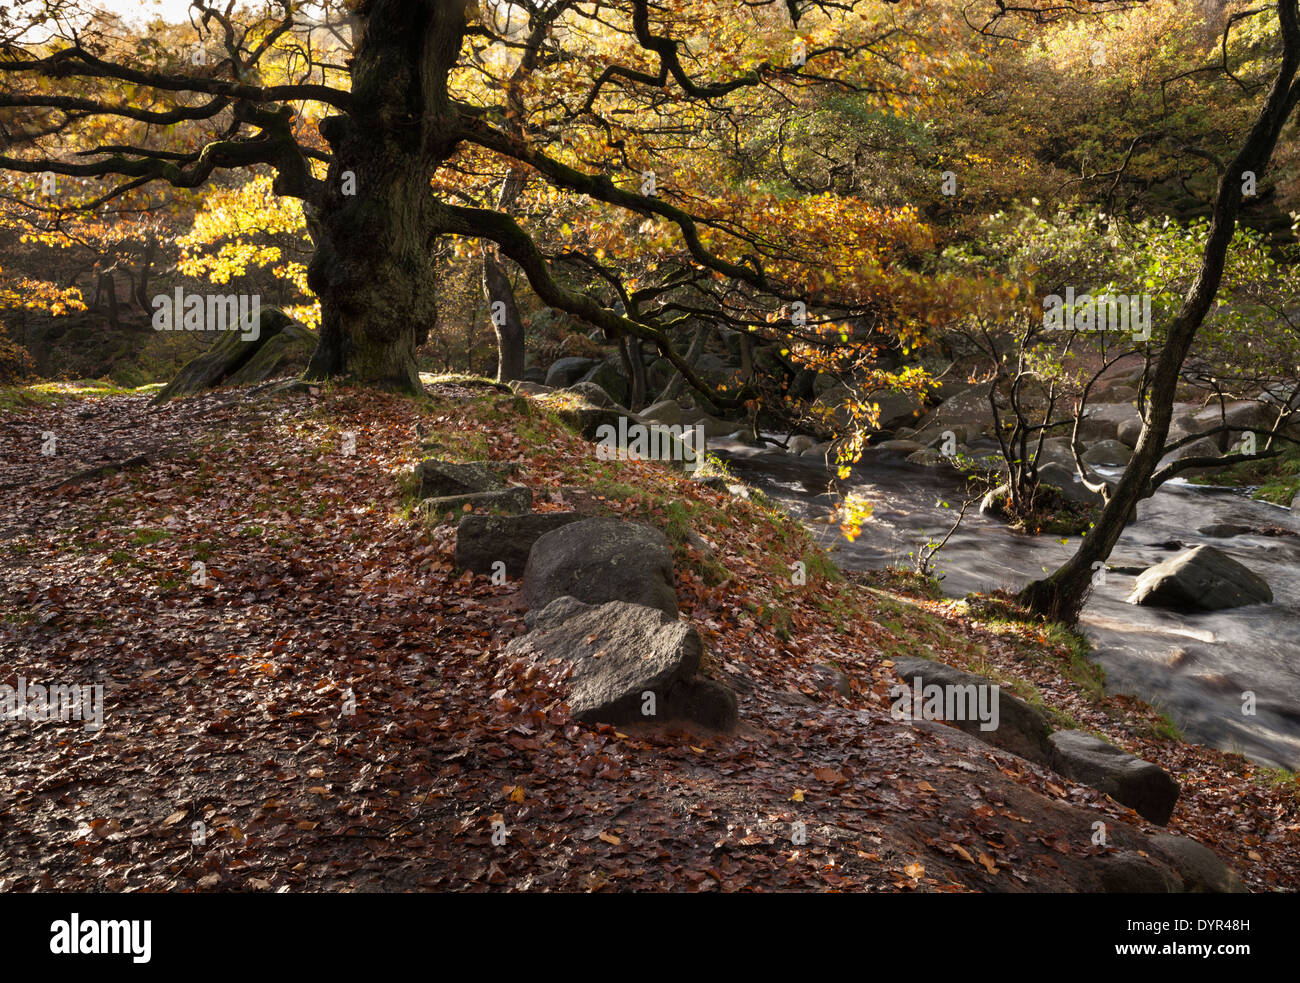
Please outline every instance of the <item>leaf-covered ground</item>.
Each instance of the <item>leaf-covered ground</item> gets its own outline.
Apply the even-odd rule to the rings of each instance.
[[[1103,697],[1067,641],[997,619],[985,610],[840,577],[799,529],[756,498],[738,499],[651,463],[605,462],[533,402],[488,390],[443,384],[418,401],[342,389],[265,399],[226,391],[153,409],[142,395],[8,401],[0,412],[0,682],[105,683],[105,726],[89,732],[78,722],[0,722],[0,890],[38,890],[1069,890],[1090,884],[1089,858],[1156,829],[1106,797],[941,727],[913,727],[889,717],[890,656],[919,653],[996,675],[1070,724],[1088,727],[1171,770],[1185,789],[1169,829],[1209,844],[1258,891],[1300,887],[1300,813],[1295,785],[1237,757],[1163,738],[1160,717],[1137,701]],[[680,606],[706,638],[706,669],[738,687],[743,728],[735,735],[575,726],[567,718],[561,667],[505,663],[500,651],[523,628],[517,580],[501,585],[453,569],[454,525],[412,510],[405,475],[423,455],[517,461],[540,509],[603,510],[663,526],[675,545]],[[822,688],[818,664],[834,664],[851,678],[848,698]],[[1110,846],[1092,845],[1094,820],[1107,822]],[[794,562],[807,564],[807,585],[791,582]],[[44,435],[55,434],[55,455],[41,454]]]

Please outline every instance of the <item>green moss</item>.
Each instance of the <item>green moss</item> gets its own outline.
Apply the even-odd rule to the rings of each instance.
[[[1193,483],[1249,488],[1253,498],[1281,505],[1289,505],[1300,490],[1300,448],[1289,445],[1278,457],[1254,461],[1243,462],[1213,474],[1193,477],[1188,480]]]

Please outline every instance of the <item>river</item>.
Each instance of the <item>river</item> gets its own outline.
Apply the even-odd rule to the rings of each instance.
[[[1270,526],[1300,534],[1300,517],[1281,507],[1252,500],[1236,491],[1170,482],[1138,506],[1138,521],[1128,526],[1111,557],[1105,583],[1095,589],[1081,616],[1080,628],[1094,650],[1090,657],[1105,669],[1108,691],[1136,695],[1166,712],[1188,740],[1243,754],[1262,764],[1300,768],[1300,535],[1243,534],[1227,538],[1208,537],[1196,531],[1213,523],[1233,523],[1259,530]],[[804,522],[843,569],[867,569],[910,563],[909,553],[948,530],[961,503],[962,485],[953,471],[909,464],[896,455],[869,449],[842,487],[874,503],[874,513],[851,544],[826,519],[833,501],[828,491],[829,473],[819,462],[723,440],[710,442],[710,450],[727,460],[735,473],[777,500]],[[973,508],[936,560],[945,594],[956,597],[997,588],[1016,588],[1054,568],[1072,553],[1078,539],[1017,534]],[[1186,614],[1125,603],[1138,571],[1199,544],[1213,544],[1261,575],[1273,590],[1274,603],[1198,614]],[[1255,715],[1244,714],[1246,692],[1255,693]]]

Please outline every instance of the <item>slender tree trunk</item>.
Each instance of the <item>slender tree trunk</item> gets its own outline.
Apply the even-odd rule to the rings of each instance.
[[[1092,531],[1084,538],[1073,557],[1048,577],[1030,584],[1020,593],[1021,602],[1033,612],[1070,623],[1076,621],[1092,583],[1093,574],[1108,558],[1138,500],[1151,493],[1150,482],[1163,451],[1172,416],[1172,410],[1181,369],[1196,334],[1216,295],[1242,200],[1243,172],[1262,174],[1272,154],[1282,128],[1291,113],[1298,95],[1292,85],[1300,60],[1300,26],[1297,22],[1297,0],[1281,0],[1278,5],[1283,49],[1281,65],[1261,112],[1245,143],[1220,179],[1211,226],[1197,277],[1174,320],[1156,366],[1144,425],[1129,465]]]
[[[525,358],[525,334],[511,282],[500,257],[498,246],[488,240],[483,240],[482,278],[484,294],[497,338],[498,358],[497,382],[506,382],[523,379]],[[502,183],[497,202],[497,210],[507,212],[523,188],[526,179],[519,169],[511,169]]]
[[[701,354],[709,327],[705,324],[700,324],[696,329],[691,341],[684,359],[693,369]],[[665,388],[656,401],[663,401],[669,399],[674,399],[678,396],[685,381],[684,377],[680,371],[674,374]]]

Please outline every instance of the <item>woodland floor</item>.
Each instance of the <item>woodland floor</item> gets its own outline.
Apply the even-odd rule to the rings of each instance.
[[[76,722],[0,723],[0,890],[779,890],[1066,891],[1086,880],[1087,859],[1154,828],[1107,797],[942,727],[916,728],[889,718],[890,655],[923,654],[1008,679],[1067,722],[1095,731],[1170,770],[1184,789],[1169,829],[1212,846],[1255,890],[1300,889],[1300,800],[1296,785],[1237,757],[1168,738],[1150,707],[1090,690],[1066,648],[1038,629],[978,618],[966,607],[844,578],[818,558],[803,530],[761,504],[699,486],[653,463],[597,462],[589,446],[524,399],[444,385],[421,401],[335,389],[260,400],[225,391],[152,409],[140,394],[58,400],[0,410],[0,682],[105,682],[105,726],[92,733]],[[454,572],[454,526],[412,513],[402,477],[422,455],[417,422],[436,454],[518,461],[540,509],[597,508],[666,526],[675,546],[680,606],[705,637],[709,667],[741,686],[740,733],[622,732],[570,724],[555,673],[504,662],[500,650],[523,629],[517,585]],[[816,664],[834,663],[851,677],[849,698],[818,689]],[[142,455],[131,467],[58,486],[64,477]],[[808,562],[808,586],[791,586],[788,569],[798,559]],[[1112,846],[1092,845],[1092,820],[1108,823]],[[192,562],[206,563],[207,586],[190,584]],[[44,432],[57,434],[57,455],[39,453]],[[355,433],[356,455],[343,455],[341,433]],[[791,842],[795,822],[807,823],[807,844]],[[492,844],[493,821],[505,823],[506,843]]]

